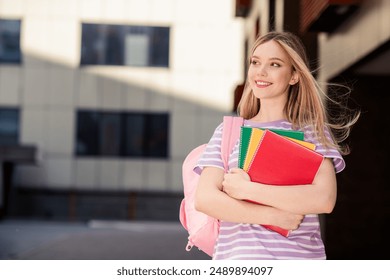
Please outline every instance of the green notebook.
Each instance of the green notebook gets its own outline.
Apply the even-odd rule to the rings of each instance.
[[[263,130],[265,129],[249,127],[242,126],[241,128],[240,141],[239,151],[238,162],[238,167],[242,169],[244,169],[245,162],[248,150],[250,144],[256,144],[254,143],[250,143],[253,129],[256,129]],[[304,139],[304,133],[301,131],[292,130],[274,129],[268,129],[280,135],[292,138],[303,141]]]
[[[240,141],[239,151],[238,162],[238,167],[242,169],[243,169],[246,157],[252,132],[252,128],[250,127],[246,127],[242,126],[241,128]]]
[[[304,133],[302,131],[292,130],[274,129],[268,129],[271,131],[280,135],[292,138],[303,141],[304,139]]]

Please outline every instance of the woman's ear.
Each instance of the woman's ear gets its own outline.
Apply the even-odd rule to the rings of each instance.
[[[298,83],[299,79],[297,72],[294,70],[292,74],[291,80],[290,80],[289,84],[292,85],[296,85],[294,84]]]

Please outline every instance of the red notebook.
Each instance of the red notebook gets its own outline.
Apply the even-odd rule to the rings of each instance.
[[[323,160],[323,156],[319,153],[283,137],[271,131],[266,130],[263,135],[262,139],[254,156],[248,170],[251,180],[256,182],[273,185],[294,185],[311,184],[313,181]]]
[[[314,179],[323,160],[323,155],[286,138],[266,129],[261,140],[261,141],[249,167],[248,171],[251,181],[272,185],[296,185],[311,184]],[[275,231],[287,237],[290,231],[272,225],[266,225],[264,226]]]

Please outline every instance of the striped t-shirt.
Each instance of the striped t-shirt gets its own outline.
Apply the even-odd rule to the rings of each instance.
[[[326,257],[324,246],[321,236],[319,218],[317,214],[311,214],[305,216],[298,229],[291,232],[287,238],[275,232],[266,229],[260,225],[243,223],[235,223],[223,221],[220,222],[220,233],[214,249],[213,259],[278,259],[325,259]],[[194,170],[200,174],[203,167],[210,166],[224,169],[221,153],[222,123],[216,129],[197,165]],[[335,149],[327,149],[318,142],[315,138],[312,129],[308,128],[303,128],[305,139],[303,140],[316,144],[316,151],[328,158],[332,158],[336,172],[342,171],[345,166],[345,162],[339,152]],[[262,123],[246,120],[244,122],[245,126],[273,129],[284,129],[291,130],[293,125],[289,122],[284,120]],[[238,140],[229,158],[229,168],[238,167],[238,152],[239,142]]]

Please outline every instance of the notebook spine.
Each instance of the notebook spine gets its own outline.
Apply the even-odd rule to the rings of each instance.
[[[256,148],[256,150],[254,154],[256,155],[258,152],[258,150],[267,132],[269,132],[269,130],[267,129],[265,129],[263,135],[262,133],[261,138]],[[253,161],[255,157],[252,157],[252,158],[248,167],[248,170],[247,171],[251,170],[251,168]]]
[[[238,165],[240,165],[242,159],[242,155],[240,151],[238,157]],[[240,148],[237,150],[242,151],[242,141],[239,141],[239,146],[238,148]],[[240,135],[240,139],[244,138],[243,137],[243,130],[241,127]],[[237,166],[240,168],[242,168],[242,166]]]

